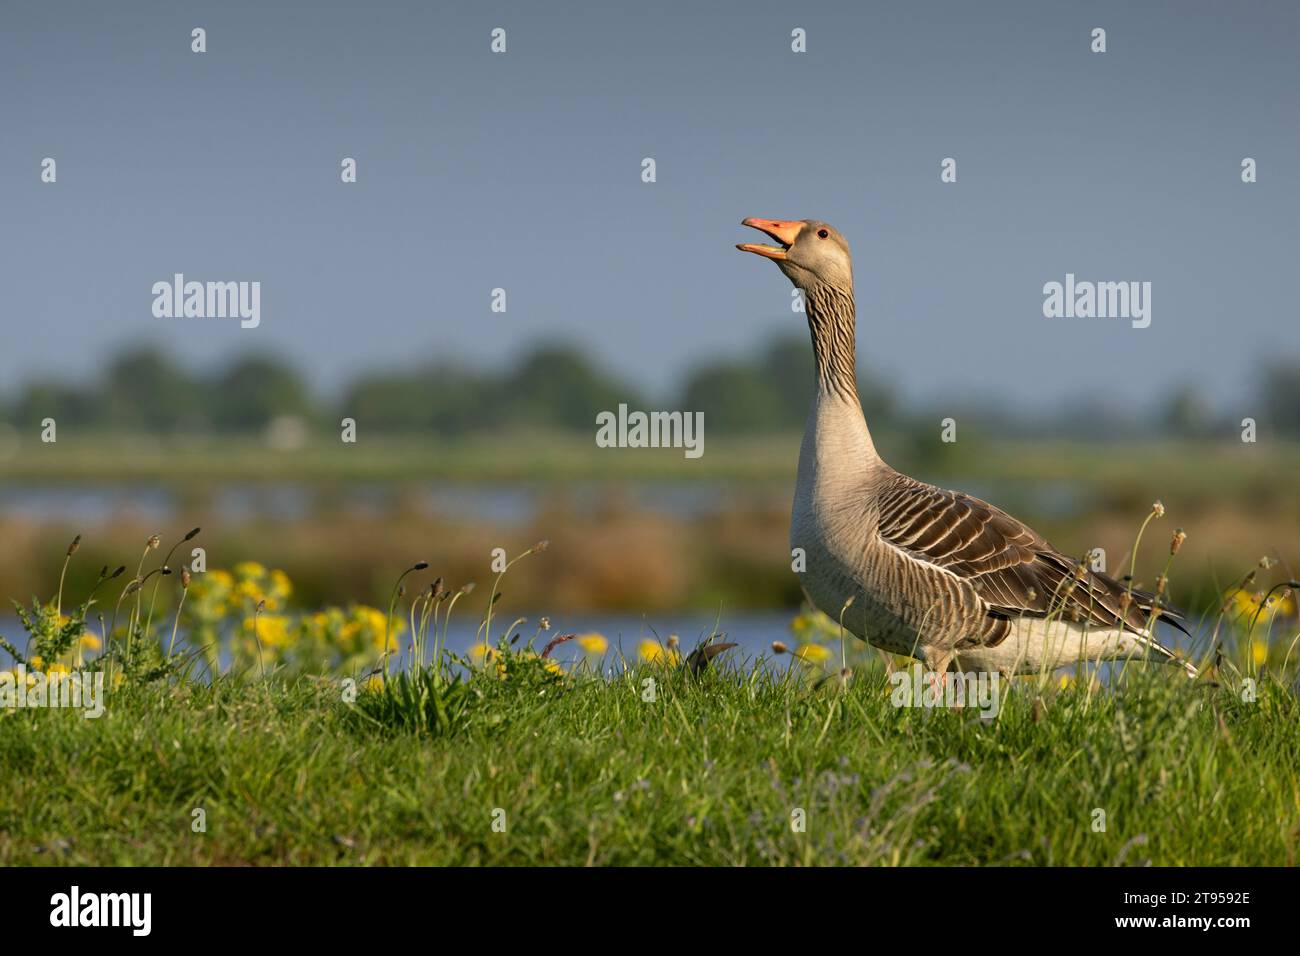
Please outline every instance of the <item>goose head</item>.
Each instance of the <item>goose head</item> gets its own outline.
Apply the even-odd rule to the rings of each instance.
[[[741,223],[759,230],[780,244],[742,243],[737,245],[738,249],[772,259],[796,287],[805,290],[822,284],[847,291],[852,289],[852,262],[848,244],[839,232],[828,224],[817,220],[788,221],[754,218],[747,218]]]

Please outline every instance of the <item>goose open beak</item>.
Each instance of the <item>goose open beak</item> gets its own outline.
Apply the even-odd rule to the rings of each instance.
[[[781,244],[779,247],[766,244],[752,243],[744,243],[736,245],[739,250],[753,253],[769,258],[778,260],[787,258],[787,253],[805,224],[801,221],[785,221],[754,218],[743,219],[742,225],[753,227],[761,231]]]

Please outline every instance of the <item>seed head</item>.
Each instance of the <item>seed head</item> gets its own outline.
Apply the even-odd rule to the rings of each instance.
[[[1170,552],[1171,555],[1176,555],[1187,537],[1186,533],[1180,528],[1175,531],[1171,541]]]
[[[540,618],[539,623],[541,630],[545,631],[549,631],[551,626],[550,622],[549,617],[544,616]]]
[[[538,553],[546,551],[549,547],[549,540],[544,539],[536,543],[531,550],[533,552]]]
[[[779,655],[788,653],[789,649],[787,645],[780,641],[773,641],[771,646],[774,653]]]
[[[76,553],[79,548],[81,540],[81,535],[77,534],[68,547],[66,553],[69,557]]]
[[[187,590],[191,581],[191,576],[190,572],[187,568],[183,568],[181,574],[181,585],[183,589]]]
[[[156,550],[159,546],[161,542],[161,538],[160,535],[155,533],[149,537],[146,543],[147,550]]]
[[[191,540],[200,533],[201,529],[200,527],[195,527],[184,536],[182,540],[187,541]]]
[[[1152,513],[1158,518],[1164,516],[1165,508],[1163,504],[1159,499],[1152,503]]]

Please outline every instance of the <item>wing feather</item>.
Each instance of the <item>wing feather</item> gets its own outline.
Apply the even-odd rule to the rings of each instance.
[[[1121,626],[1142,634],[1149,626],[1155,596],[1130,589],[1106,575],[1089,570],[1083,563],[1062,553],[1026,525],[981,499],[918,482],[899,474],[881,496],[878,532],[883,541],[913,558],[953,574],[975,588],[992,616],[999,618],[1058,615],[1066,619],[1110,627]],[[1185,630],[1178,612],[1161,607],[1160,617]],[[1004,637],[1006,628],[994,628],[994,633]]]

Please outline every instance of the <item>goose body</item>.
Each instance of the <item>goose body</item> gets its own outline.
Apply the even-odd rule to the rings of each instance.
[[[1153,596],[1129,589],[1058,551],[1028,526],[983,500],[920,482],[889,467],[876,452],[856,388],[855,315],[851,260],[846,241],[825,222],[748,219],[743,223],[762,230],[782,245],[741,244],[739,248],[772,259],[803,293],[819,379],[801,446],[791,523],[791,547],[804,553],[803,587],[813,605],[860,638],[887,651],[918,658],[935,672],[955,668],[1006,674],[1041,672],[1082,660],[1140,658],[1180,664],[1192,675],[1195,670],[1153,639]],[[1161,607],[1159,617],[1179,626],[1177,613]]]

